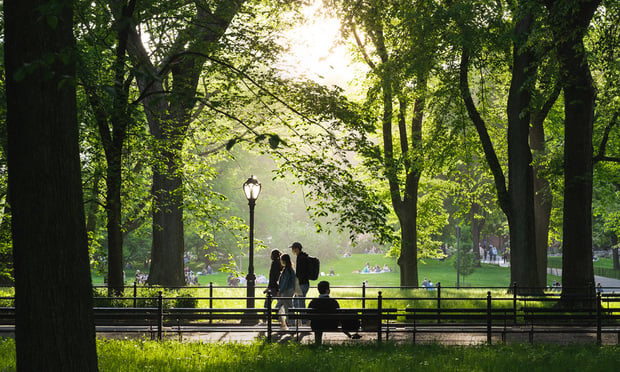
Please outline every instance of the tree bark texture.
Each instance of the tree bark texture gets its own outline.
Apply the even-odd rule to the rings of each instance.
[[[583,41],[587,28],[600,0],[562,1],[548,0],[546,4],[549,12],[549,19],[553,33],[560,66],[561,80],[564,93],[565,136],[564,159],[564,183],[563,235],[562,300],[568,304],[575,303],[575,296],[593,296],[594,281],[592,257],[592,186],[593,158],[592,135],[594,114],[595,92]]]
[[[75,43],[72,32],[73,20],[73,1],[58,1],[50,8],[50,1],[25,0],[4,2],[5,40],[5,59],[7,83],[8,156],[10,199],[12,210],[12,227],[16,284],[16,321],[17,369],[21,371],[97,371],[97,363],[91,282],[81,183],[75,84]],[[40,14],[42,9],[52,9],[45,17]]]
[[[546,284],[546,280],[541,282],[539,280],[536,250],[534,210],[534,193],[532,159],[529,143],[531,88],[530,83],[535,75],[536,56],[528,45],[528,36],[532,28],[533,18],[529,11],[518,15],[515,26],[513,44],[513,61],[512,76],[507,105],[508,131],[507,137],[508,147],[508,160],[509,186],[511,217],[509,219],[510,230],[511,264],[511,283],[516,283],[520,291],[534,292]]]
[[[546,283],[547,278],[548,252],[549,226],[551,214],[553,197],[548,180],[540,175],[541,167],[534,165],[534,193],[536,241],[536,252],[539,278],[539,282]],[[537,157],[544,157],[546,152],[545,139],[544,122],[550,110],[561,92],[561,88],[558,84],[553,90],[542,106],[532,114],[532,118],[530,130],[530,146],[532,150]]]

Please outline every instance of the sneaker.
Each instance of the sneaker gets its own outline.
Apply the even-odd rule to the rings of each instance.
[[[285,324],[281,324],[280,326],[280,330],[285,331],[287,331],[289,329],[287,325]]]
[[[356,333],[357,334],[353,334],[351,337],[351,339],[361,339],[362,336],[361,335]]]

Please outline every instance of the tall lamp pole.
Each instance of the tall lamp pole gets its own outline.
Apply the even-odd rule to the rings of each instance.
[[[461,229],[460,225],[457,225],[456,229],[457,247],[457,288],[460,288],[460,241]]]
[[[255,280],[253,256],[254,256],[254,212],[255,204],[261,190],[261,184],[253,174],[243,185],[243,189],[248,202],[250,215],[249,228],[249,258],[248,273],[246,277],[247,285],[247,308],[255,308]]]

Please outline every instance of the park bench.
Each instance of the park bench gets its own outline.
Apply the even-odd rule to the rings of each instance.
[[[267,309],[263,308],[171,308],[163,311],[163,323],[164,327],[170,328],[179,333],[179,337],[184,332],[266,332],[270,332],[267,320]],[[276,310],[272,310],[272,320],[275,316]]]
[[[0,334],[5,333],[13,333],[15,325],[15,307],[0,307]]]
[[[309,308],[291,308],[289,317],[296,320],[308,320],[311,322],[316,319],[323,319],[327,318],[338,321],[339,325],[337,328],[330,328],[321,330],[324,332],[341,332],[345,331],[352,332],[372,332],[377,334],[377,340],[381,342],[385,332],[385,339],[388,340],[390,331],[390,322],[397,319],[397,308],[381,308],[380,310],[376,308],[338,308],[335,313],[330,313],[320,312],[315,309]],[[343,328],[342,323],[347,324],[359,324],[359,329],[352,329],[346,326]]]
[[[619,343],[620,341],[620,308],[605,307],[600,306],[594,308],[574,309],[567,309],[559,307],[522,307],[524,323],[528,326],[529,332],[529,340],[533,343],[534,333],[563,333],[567,334],[590,333],[596,333],[597,339],[597,343],[601,343],[601,338],[603,333],[617,333]]]
[[[417,333],[483,333],[487,335],[488,342],[490,343],[492,334],[499,332],[502,336],[502,341],[505,341],[507,333],[516,331],[513,327],[516,323],[516,315],[513,308],[405,308],[405,318],[408,322],[409,327],[408,331],[412,333],[412,339],[415,344]]]
[[[116,332],[139,333],[145,332],[150,333],[152,337],[160,331],[160,316],[159,309],[154,307],[93,307],[93,313],[95,326],[98,332]]]

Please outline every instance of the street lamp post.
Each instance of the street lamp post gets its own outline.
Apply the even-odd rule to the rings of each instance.
[[[460,241],[461,229],[460,225],[457,225],[456,229],[457,247],[457,288],[460,288]]]
[[[254,207],[261,190],[261,184],[253,174],[243,185],[243,189],[248,202],[250,215],[249,228],[249,258],[248,273],[246,278],[247,284],[247,308],[255,308],[255,279],[253,258],[254,254]]]

